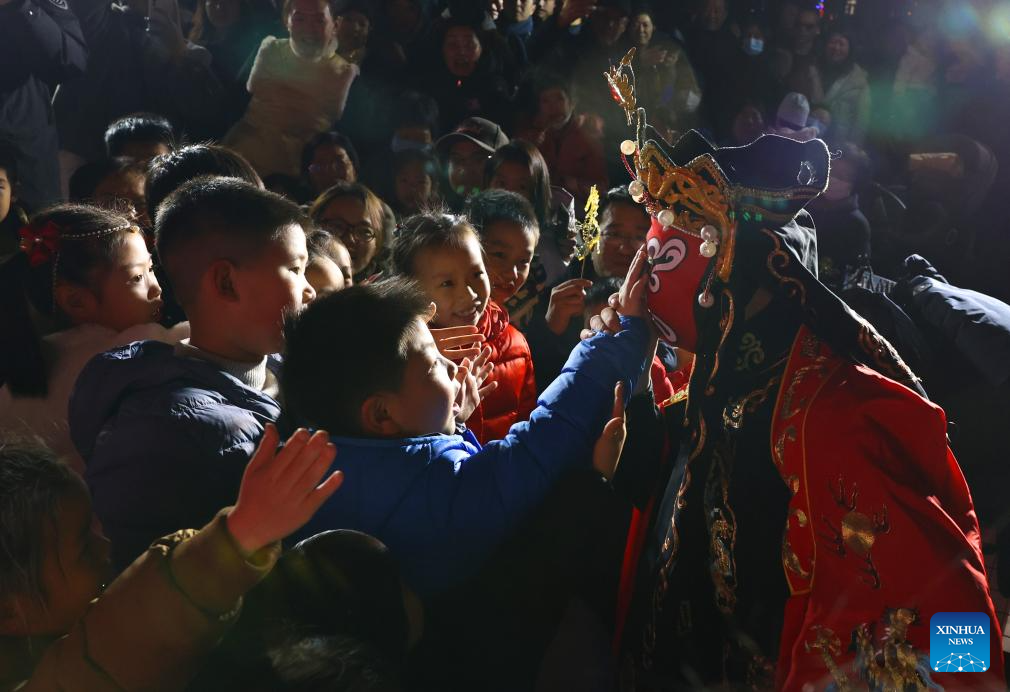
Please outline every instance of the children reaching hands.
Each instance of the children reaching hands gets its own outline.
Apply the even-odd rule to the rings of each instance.
[[[505,437],[481,447],[469,430],[456,435],[457,366],[440,353],[426,323],[431,314],[429,299],[413,282],[397,279],[351,288],[321,298],[291,326],[282,381],[284,400],[293,419],[330,430],[342,450],[336,465],[348,475],[344,490],[324,506],[302,535],[339,527],[366,531],[384,542],[400,562],[407,582],[424,598],[443,593],[471,576],[498,545],[546,496],[565,471],[590,467],[594,445],[614,411],[614,383],[623,380],[629,392],[646,365],[648,330],[639,313],[631,313],[617,336],[602,336],[579,345],[558,380],[545,392],[529,420],[514,425]],[[367,321],[370,338],[365,342],[340,336]]]
[[[522,334],[509,323],[508,314],[491,299],[491,284],[485,267],[480,238],[464,218],[440,214],[421,214],[407,220],[399,232],[392,256],[395,273],[415,279],[437,308],[430,324],[437,329],[453,328],[460,339],[453,343],[464,346],[465,329],[475,327],[487,352],[484,358],[494,366],[488,378],[490,390],[467,424],[481,442],[503,438],[513,424],[526,418],[536,405],[535,385],[529,348]]]
[[[162,306],[161,289],[153,271],[152,255],[138,226],[122,215],[91,206],[63,204],[40,213],[20,233],[21,251],[0,267],[0,283],[5,298],[0,305],[0,385],[0,428],[38,435],[80,474],[84,467],[70,440],[66,410],[74,382],[87,361],[98,353],[139,340],[152,339],[172,344],[190,335],[188,322],[167,330],[157,324]],[[32,319],[33,310],[58,330],[42,338]]]
[[[24,690],[79,690],[91,692],[128,689],[181,690],[195,672],[200,657],[212,648],[226,628],[238,615],[242,596],[270,571],[280,552],[279,541],[298,528],[340,487],[343,477],[338,471],[325,477],[336,453],[325,432],[297,431],[279,451],[277,429],[268,424],[263,439],[246,470],[235,507],[224,509],[201,531],[181,531],[157,541],[101,594],[110,565],[108,541],[94,527],[90,501],[82,481],[43,447],[11,439],[0,439],[0,550],[11,559],[0,563],[0,690],[27,680]]]

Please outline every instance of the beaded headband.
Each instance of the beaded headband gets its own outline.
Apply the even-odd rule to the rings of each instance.
[[[87,240],[99,238],[123,231],[139,233],[141,228],[131,222],[117,226],[84,233],[66,233],[54,221],[50,220],[43,225],[31,223],[21,228],[18,233],[19,241],[19,249],[27,255],[29,266],[33,268],[41,266],[51,261],[52,265],[51,272],[53,309],[55,309],[56,292],[55,290],[60,253],[64,243],[68,241]]]

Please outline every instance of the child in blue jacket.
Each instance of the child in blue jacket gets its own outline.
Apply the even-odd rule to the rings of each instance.
[[[285,366],[281,379],[282,397],[295,419],[330,431],[339,450],[334,466],[345,473],[343,491],[326,503],[299,536],[336,528],[358,529],[383,540],[400,563],[405,579],[426,601],[472,577],[503,539],[537,507],[564,472],[590,467],[596,443],[613,412],[615,383],[623,383],[622,392],[631,392],[651,360],[649,327],[633,308],[622,322],[625,330],[615,335],[600,334],[577,345],[559,378],[544,392],[529,420],[515,424],[505,438],[483,446],[462,426],[475,404],[476,382],[439,353],[427,325],[435,309],[415,285],[402,278],[356,287],[322,298],[306,309],[288,333]],[[644,254],[637,265],[641,275]],[[359,338],[346,337],[354,329]]]

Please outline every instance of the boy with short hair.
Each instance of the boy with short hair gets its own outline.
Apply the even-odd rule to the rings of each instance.
[[[249,163],[239,154],[223,146],[201,143],[181,147],[168,154],[158,156],[148,164],[144,193],[148,213],[153,226],[159,205],[172,192],[188,181],[203,176],[221,176],[241,179],[259,188],[263,188],[263,182]],[[163,292],[162,325],[169,327],[186,320],[184,312],[176,299],[174,290],[162,267],[158,266],[156,270]]]
[[[135,113],[113,120],[105,130],[104,137],[106,155],[111,158],[126,157],[139,161],[149,161],[157,156],[170,153],[175,147],[175,136],[171,123],[164,116],[152,113]]]
[[[174,346],[151,341],[137,342],[95,357],[82,371],[69,404],[70,435],[86,464],[85,477],[92,493],[96,512],[113,544],[113,563],[121,569],[159,536],[181,528],[201,525],[233,497],[246,464],[267,423],[278,420],[276,361],[268,357],[283,349],[283,321],[315,297],[303,274],[307,261],[303,214],[293,203],[244,182],[228,178],[199,178],[183,185],[161,204],[156,227],[158,252],[191,325],[191,339]]]
[[[472,403],[462,393],[456,366],[439,353],[427,324],[435,307],[413,282],[397,278],[328,295],[304,313],[289,332],[287,358],[282,380],[284,398],[294,418],[332,431],[340,451],[336,464],[347,476],[342,493],[324,506],[302,535],[337,527],[360,529],[381,539],[399,560],[406,581],[424,599],[432,599],[472,576],[503,539],[541,502],[564,472],[588,467],[608,435],[601,436],[605,423],[611,435],[615,402],[619,416],[625,397],[649,363],[649,330],[641,315],[646,281],[644,252],[625,304],[629,315],[620,334],[595,336],[576,348],[558,380],[544,393],[529,420],[514,425],[504,439],[492,441],[483,447],[459,424],[469,416]],[[367,323],[369,340],[346,339],[347,332]],[[475,386],[467,377],[465,395]],[[614,382],[621,385],[616,403]]]
[[[257,187],[263,188],[263,183],[253,167],[240,154],[220,145],[199,143],[181,147],[168,154],[158,156],[149,163],[145,191],[147,206],[153,220],[161,203],[168,195],[186,182],[202,176],[221,176],[241,179]]]
[[[502,307],[526,283],[541,230],[531,203],[519,194],[501,189],[493,189],[480,192],[469,199],[464,212],[480,236],[491,285],[491,298]]]

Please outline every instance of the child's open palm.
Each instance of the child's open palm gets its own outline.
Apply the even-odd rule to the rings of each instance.
[[[311,435],[306,429],[300,429],[291,436],[283,448],[278,449],[279,435],[275,426],[268,423],[260,444],[244,472],[237,502],[227,518],[228,529],[242,550],[250,554],[286,537],[302,527],[340,486],[343,480],[343,472],[335,471],[322,481],[337,451],[324,430]]]
[[[456,379],[460,385],[457,395],[456,403],[460,409],[456,417],[457,423],[462,424],[466,422],[479,405],[482,399],[497,387],[497,382],[484,383],[494,367],[494,362],[489,362],[491,347],[484,347],[476,358],[472,360],[466,358],[459,364],[456,374]]]
[[[468,325],[459,327],[439,328],[429,328],[440,354],[451,360],[456,361],[466,358],[473,359],[478,357],[481,352],[481,346],[485,339],[475,326]]]

